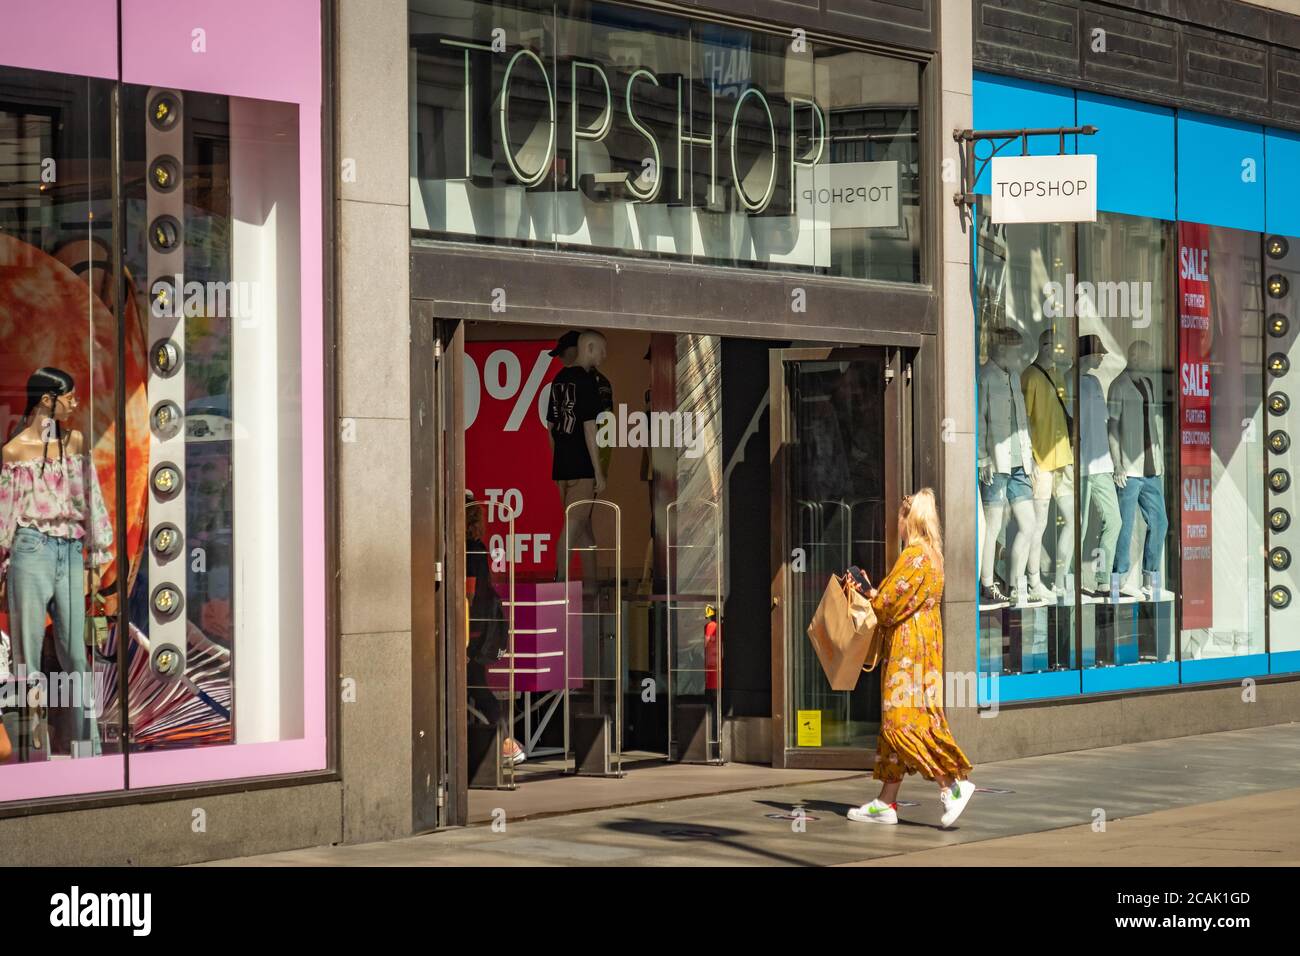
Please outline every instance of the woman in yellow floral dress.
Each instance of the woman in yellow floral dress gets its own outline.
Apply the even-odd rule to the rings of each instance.
[[[951,735],[943,710],[943,643],[940,605],[944,583],[941,530],[934,495],[928,487],[903,500],[899,514],[899,530],[906,546],[888,576],[871,595],[887,658],[882,674],[882,718],[873,777],[883,782],[879,798],[848,812],[854,821],[897,824],[897,795],[905,774],[916,773],[939,784],[943,827],[949,827],[963,811],[975,789],[968,776],[972,766]]]

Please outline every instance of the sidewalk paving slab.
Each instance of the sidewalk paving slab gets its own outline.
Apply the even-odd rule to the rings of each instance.
[[[972,777],[979,786],[1012,791],[1002,794],[979,792],[955,829],[939,828],[941,810],[934,785],[912,776],[904,786],[901,799],[918,801],[919,807],[901,807],[898,827],[851,823],[844,813],[874,796],[878,786],[864,776],[802,779],[781,785],[523,820],[505,815],[505,833],[483,824],[381,843],[310,848],[224,862],[240,865],[556,866],[909,865],[986,864],[993,865],[1209,865],[1295,862],[1300,830],[1300,726],[1291,724],[1000,762],[977,767]],[[783,818],[795,807],[805,808],[802,828]],[[1105,812],[1106,832],[1092,832],[1098,809]]]

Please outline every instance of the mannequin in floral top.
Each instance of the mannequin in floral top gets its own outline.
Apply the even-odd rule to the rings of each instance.
[[[906,773],[918,773],[939,785],[943,827],[952,826],[969,801],[975,787],[967,778],[972,766],[950,733],[943,708],[943,639],[940,606],[944,585],[941,529],[934,494],[927,487],[903,499],[897,522],[905,547],[888,576],[870,595],[888,658],[882,670],[882,716],[873,777],[883,783],[879,798],[847,812],[849,819],[860,822],[897,824],[897,794]]]
[[[53,620],[59,665],[66,675],[79,674],[81,680],[63,682],[79,693],[71,707],[74,739],[89,743],[93,755],[100,753],[100,740],[92,700],[93,684],[84,644],[85,594],[98,591],[100,569],[111,561],[113,531],[90,454],[82,434],[65,426],[78,406],[72,378],[60,369],[40,368],[28,380],[26,406],[20,430],[4,447],[0,473],[0,600],[7,599],[15,672],[19,679],[39,671],[47,615]],[[38,714],[29,716],[26,733],[18,740],[19,758],[26,760],[45,760],[46,735],[40,730]]]

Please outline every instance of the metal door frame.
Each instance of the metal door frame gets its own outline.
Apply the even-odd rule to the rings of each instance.
[[[464,479],[458,463],[463,459],[462,323],[438,319],[424,302],[411,302],[411,597],[412,631],[411,650],[412,832],[463,825],[467,818],[465,646],[468,626],[464,614],[453,611],[465,606],[463,518],[455,513],[454,502],[464,502]]]
[[[895,343],[863,346],[773,349],[769,351],[771,506],[771,647],[772,689],[771,746],[773,768],[870,769],[874,762],[874,748],[825,748],[815,752],[786,746],[787,686],[787,587],[790,544],[788,539],[787,502],[789,483],[786,437],[790,420],[790,407],[784,372],[786,363],[800,361],[851,361],[884,353],[887,385],[885,396],[885,444],[886,554],[896,554],[898,541],[897,510],[889,503],[899,501],[902,488],[912,486],[912,413],[911,372],[913,357],[921,344],[919,335],[910,349]]]

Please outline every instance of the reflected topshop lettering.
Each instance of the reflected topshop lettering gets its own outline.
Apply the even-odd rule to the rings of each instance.
[[[685,152],[694,147],[707,147],[710,155],[707,203],[717,200],[719,139],[716,91],[707,91],[707,132],[693,129],[691,100],[702,92],[681,75],[660,76],[643,66],[632,69],[619,90],[601,63],[575,59],[569,63],[569,93],[573,104],[568,135],[573,165],[570,182],[579,182],[578,142],[601,143],[616,130],[615,95],[621,98],[625,123],[645,141],[647,151],[641,175],[624,174],[621,187],[638,203],[654,203],[664,197],[665,175],[664,145],[672,150],[673,183],[666,198],[693,205],[694,198],[683,174]],[[777,193],[781,153],[788,152],[789,187],[793,187],[797,167],[814,167],[826,150],[827,121],[821,106],[809,99],[789,98],[789,126],[778,126],[770,96],[758,85],[748,84],[738,93],[723,135],[729,140],[729,171],[735,195],[742,209],[754,215],[767,211]],[[542,57],[526,47],[512,53],[499,83],[489,92],[506,162],[515,181],[525,187],[539,186],[556,163],[558,114],[557,89]],[[496,56],[491,44],[441,37],[438,43],[462,50],[464,123],[463,177],[471,179],[474,169],[475,134],[475,67],[479,59]],[[511,106],[520,95],[524,72],[541,79],[536,91],[545,97],[545,113],[518,148],[511,141]],[[583,124],[578,78],[580,70],[598,80],[602,101],[595,119]],[[675,133],[665,144],[637,109],[665,108],[672,109]],[[801,107],[812,113],[807,147],[800,152],[793,137]],[[752,138],[761,144],[761,152],[749,164],[741,154],[741,141]],[[747,130],[741,116],[749,104],[762,129]],[[649,90],[665,87],[675,99],[652,101]],[[873,186],[871,201],[887,200],[886,187]],[[522,153],[530,154],[531,169],[521,164]],[[618,194],[610,191],[603,196],[610,200]],[[742,128],[753,135],[742,138]]]

